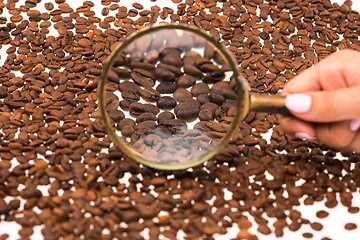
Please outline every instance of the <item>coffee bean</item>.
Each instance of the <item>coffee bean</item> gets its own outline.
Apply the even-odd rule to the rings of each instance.
[[[135,117],[138,116],[143,113],[147,112],[152,113],[156,115],[160,112],[159,111],[158,107],[155,106],[151,104],[143,104],[136,102],[134,102],[130,104],[130,108],[129,109],[130,115],[135,116]]]
[[[304,233],[302,234],[304,238],[312,238],[313,236],[313,234],[311,233]]]
[[[161,81],[169,81],[174,82],[176,78],[175,74],[172,72],[164,68],[158,68],[160,67],[156,68],[155,72],[154,73],[156,78]]]
[[[207,84],[203,83],[198,83],[194,85],[191,89],[191,93],[194,97],[198,96],[202,94],[206,94],[210,92],[209,86]]]
[[[159,64],[158,62],[157,68],[160,68],[165,69],[173,73],[177,77],[181,76],[183,74],[180,68],[177,67],[172,65],[166,64],[162,62],[160,62]]]
[[[214,119],[214,112],[212,112],[212,111],[208,109],[203,109],[205,110],[200,110],[199,114],[198,115],[199,119],[202,121],[209,121]]]
[[[154,86],[154,81],[150,78],[141,74],[142,73],[136,72],[131,72],[130,76],[133,81],[143,87],[150,87]]]
[[[323,229],[323,225],[317,222],[312,223],[310,224],[311,228],[315,230],[315,231],[319,231]]]
[[[125,118],[123,119],[118,123],[117,128],[118,130],[122,131],[122,129],[124,126],[128,126],[135,127],[135,125],[136,125],[134,120],[133,119]]]
[[[191,99],[193,98],[191,93],[187,90],[183,88],[178,88],[173,94],[174,99],[178,102],[182,102],[186,100],[187,99]]]
[[[119,90],[122,92],[131,92],[135,94],[139,93],[141,96],[141,90],[140,88],[136,83],[128,81],[124,81],[119,84]]]
[[[162,94],[170,94],[174,92],[177,88],[176,84],[173,82],[167,81],[163,81],[165,82],[161,82],[156,88],[157,91]]]
[[[108,111],[109,116],[114,122],[118,122],[125,118],[125,117],[124,113],[120,110],[116,109],[111,109],[113,110]]]
[[[122,136],[126,137],[130,137],[135,131],[134,127],[127,125],[123,127],[122,128],[121,130]]]
[[[209,98],[210,102],[212,102],[218,105],[222,105],[226,100],[225,96],[219,93],[212,91],[209,94]]]
[[[159,124],[163,124],[165,120],[167,120],[174,119],[175,117],[173,113],[169,112],[162,112],[158,115],[157,120]]]
[[[161,62],[166,64],[174,66],[178,68],[182,67],[183,63],[182,59],[181,58],[177,52],[175,53],[171,53],[166,55],[162,57],[161,58]]]
[[[346,230],[353,230],[357,228],[357,225],[354,223],[346,223],[344,227]]]
[[[91,42],[87,39],[83,38],[84,39],[80,39],[78,43],[79,45],[80,46],[86,48],[91,46]]]
[[[184,76],[180,76],[177,80],[176,83],[178,87],[182,88],[186,88],[190,87],[194,85],[196,81],[196,78],[190,75],[182,75]]]
[[[145,100],[149,102],[155,102],[159,100],[160,96],[161,96],[159,92],[151,88],[142,88],[144,89],[140,89],[139,92],[140,96]]]
[[[201,94],[196,97],[198,98],[196,98],[199,103],[202,104],[208,103],[210,101],[209,96],[208,94]]]
[[[136,122],[139,123],[150,120],[155,121],[157,120],[156,115],[152,113],[148,112],[146,112],[141,114],[136,118]]]
[[[190,99],[188,99],[180,103],[176,106],[174,110],[176,117],[187,122],[190,122],[196,119],[200,110],[200,105],[196,100]]]
[[[157,106],[161,109],[166,110],[170,110],[174,108],[177,104],[176,100],[172,97],[168,96],[163,96],[165,97],[160,97],[157,102]]]

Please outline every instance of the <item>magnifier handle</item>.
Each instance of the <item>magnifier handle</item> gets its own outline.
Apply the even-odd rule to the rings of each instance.
[[[285,103],[285,96],[275,95],[255,94],[251,94],[250,97],[250,111],[261,112],[275,113],[279,113],[284,115],[291,116],[291,115],[290,111],[286,108]]]

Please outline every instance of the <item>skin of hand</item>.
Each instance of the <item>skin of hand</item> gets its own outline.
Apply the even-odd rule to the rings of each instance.
[[[280,117],[280,125],[287,133],[291,134],[300,139],[311,139],[315,138],[321,142],[343,151],[354,151],[360,154],[360,53],[350,50],[343,50],[329,56],[321,61],[313,67],[306,70],[295,77],[286,84],[281,94],[286,95],[285,104],[294,117]]]

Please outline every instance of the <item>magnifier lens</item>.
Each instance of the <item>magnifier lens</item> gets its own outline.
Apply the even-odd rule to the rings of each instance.
[[[226,117],[234,116],[237,106],[237,84],[229,64],[218,49],[213,46],[206,38],[193,32],[182,29],[158,29],[136,37],[124,42],[123,48],[117,53],[107,74],[105,86],[105,107],[112,129],[121,144],[120,148],[137,160],[151,166],[152,164],[165,166],[178,165],[200,162],[209,157],[214,149],[218,147],[223,138],[227,133],[232,120],[226,121]]]

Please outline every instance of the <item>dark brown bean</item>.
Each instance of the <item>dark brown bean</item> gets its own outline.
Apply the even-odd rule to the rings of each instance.
[[[157,91],[162,94],[169,94],[174,92],[177,88],[176,84],[173,82],[167,81],[163,81],[165,82],[161,82],[156,88]]]
[[[187,122],[190,122],[196,119],[200,110],[200,105],[197,101],[192,99],[188,99],[180,103],[176,106],[174,110],[176,117]]]
[[[173,94],[174,99],[178,102],[181,102],[186,100],[187,99],[191,99],[193,98],[191,93],[187,90],[183,88],[178,88]]]
[[[198,83],[194,85],[191,89],[191,93],[194,97],[198,96],[202,94],[206,94],[210,92],[210,89],[208,85],[204,83]]]
[[[181,88],[186,88],[190,87],[194,85],[196,81],[196,78],[190,75],[182,75],[184,76],[180,76],[176,81],[177,86]]]
[[[143,104],[135,102],[134,102],[130,104],[130,106],[129,111],[132,116],[138,116],[143,113],[147,112],[152,113],[156,115],[160,112],[159,111],[158,107],[155,106],[151,104]]]
[[[168,96],[163,96],[165,97],[160,97],[157,102],[157,106],[161,109],[166,110],[170,110],[174,108],[177,104],[176,100],[172,97]]]
[[[346,230],[353,230],[357,228],[357,225],[354,223],[346,223],[344,227]]]

